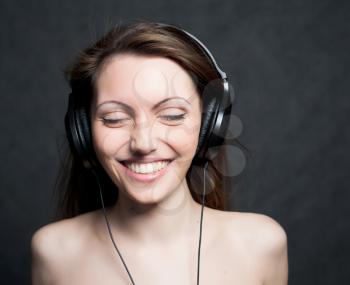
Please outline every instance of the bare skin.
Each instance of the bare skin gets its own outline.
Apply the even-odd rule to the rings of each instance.
[[[250,213],[220,211],[205,207],[204,214],[200,269],[200,284],[237,284],[258,285],[287,284],[288,269],[287,250],[287,241],[285,231],[276,221],[266,215]],[[55,284],[59,285],[72,284],[132,284],[122,263],[110,239],[102,212],[99,210],[47,225],[41,228],[32,237],[32,253],[33,257],[32,270],[33,285]],[[170,245],[143,243],[138,244],[131,242],[112,227],[113,236],[125,262],[133,277],[136,284],[196,284],[197,272],[197,256],[199,232],[200,204],[198,207],[198,213],[192,233],[185,239],[181,238]]]
[[[148,285],[169,284],[196,284],[197,272],[197,257],[201,206],[193,200],[185,176],[195,154],[201,123],[201,109],[200,98],[190,77],[178,64],[167,58],[136,56],[128,54],[115,56],[105,66],[96,82],[97,93],[91,105],[91,115],[92,137],[97,157],[119,190],[118,202],[108,209],[108,215],[117,245],[136,284]],[[286,234],[279,224],[267,216],[258,214],[219,211],[206,207],[204,213],[200,271],[200,284],[286,285],[288,271]],[[126,271],[109,237],[102,212],[98,210],[44,226],[32,236],[32,267],[33,285],[104,284],[131,284]],[[136,179],[121,161],[134,158],[171,160],[166,173],[150,183]],[[176,119],[183,114],[184,118]],[[173,115],[175,120],[169,120]]]

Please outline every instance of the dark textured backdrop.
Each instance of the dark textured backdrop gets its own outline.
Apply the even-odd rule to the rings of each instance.
[[[49,222],[52,206],[51,196],[58,165],[57,142],[64,136],[63,119],[69,90],[62,77],[61,70],[77,51],[90,43],[115,23],[135,19],[145,19],[178,24],[194,34],[208,46],[233,83],[237,95],[233,111],[243,124],[243,131],[239,138],[252,152],[241,175],[229,178],[227,186],[231,192],[232,209],[266,214],[277,220],[287,232],[289,257],[289,284],[349,284],[349,183],[349,115],[350,111],[349,88],[349,27],[350,1],[220,1],[147,1],[143,3],[134,1],[4,1],[0,3],[1,41],[1,192],[0,209],[1,235],[0,284],[27,284],[30,277],[30,260],[29,241],[34,230]]]

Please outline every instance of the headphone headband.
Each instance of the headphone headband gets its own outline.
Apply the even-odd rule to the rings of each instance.
[[[170,27],[174,29],[182,31],[184,33],[194,41],[204,52],[210,60],[215,67],[215,68],[220,75],[221,79],[227,79],[227,76],[225,72],[220,69],[213,56],[206,46],[196,37],[183,29],[179,27],[177,27],[173,25],[161,23],[157,22],[159,23],[156,24],[162,27]]]

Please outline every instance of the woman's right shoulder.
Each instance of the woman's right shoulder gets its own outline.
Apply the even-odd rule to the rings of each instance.
[[[35,250],[43,253],[47,252],[50,253],[54,252],[58,255],[68,250],[70,253],[73,249],[77,249],[81,243],[81,239],[86,231],[91,230],[91,225],[94,221],[93,220],[96,216],[97,211],[92,211],[94,212],[90,212],[78,215],[74,217],[64,219],[47,224],[37,229],[33,234],[31,238],[31,247]]]
[[[31,238],[31,248],[37,252],[44,254],[45,253],[49,253],[53,251],[59,247],[65,246],[67,239],[63,237],[68,234],[72,231],[74,222],[73,221],[74,218],[66,219],[50,223],[39,228],[34,232]]]
[[[32,283],[35,284],[59,284],[59,280],[67,270],[72,265],[79,259],[84,248],[84,237],[89,227],[88,225],[92,223],[96,212],[90,212],[84,214],[54,222],[43,226],[34,231],[31,237],[31,245]]]

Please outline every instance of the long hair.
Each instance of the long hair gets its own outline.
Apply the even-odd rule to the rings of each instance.
[[[89,106],[96,87],[96,80],[104,66],[111,57],[123,53],[129,53],[137,55],[148,55],[165,57],[174,61],[186,70],[193,80],[201,101],[201,107],[204,102],[202,96],[205,86],[210,82],[219,78],[215,68],[198,46],[176,29],[168,26],[160,26],[155,23],[146,21],[135,21],[130,23],[116,25],[97,41],[82,51],[64,70],[64,75],[74,93],[78,93],[80,98]],[[98,185],[96,179],[90,171],[85,169],[79,158],[73,153],[68,144],[68,140],[64,139],[61,146],[61,165],[55,184],[56,207],[55,212],[55,219],[61,219],[73,217],[80,214],[101,208],[101,204]],[[225,210],[229,207],[227,195],[223,188],[223,175],[210,159],[207,171],[205,205],[214,209]],[[199,174],[200,169],[191,164],[187,173],[186,178],[192,197],[196,202],[201,203],[201,190],[203,186],[203,176]],[[118,188],[103,170],[99,179],[106,207],[113,204],[118,200]],[[225,154],[221,158],[226,159]]]

